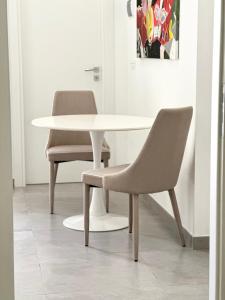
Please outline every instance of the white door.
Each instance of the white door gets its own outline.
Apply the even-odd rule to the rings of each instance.
[[[106,42],[104,39],[105,26],[108,24],[114,24],[109,19],[105,25],[103,14],[105,9],[113,9],[112,1],[92,0],[21,0],[21,32],[23,79],[25,130],[25,153],[26,183],[30,184],[43,183],[48,182],[48,163],[45,156],[45,147],[47,140],[48,134],[47,130],[35,128],[31,126],[31,120],[38,117],[47,116],[51,114],[54,93],[58,90],[76,90],[90,89],[94,91],[99,112],[103,111],[104,102],[103,95],[105,91],[104,73],[100,74],[100,81],[94,81],[94,73],[83,71],[88,68],[99,67],[104,72],[104,59],[108,59],[105,55]],[[83,162],[60,164],[58,180],[61,182],[69,182],[80,181],[80,174],[82,170],[91,167],[91,165]],[[109,14],[107,11],[107,18],[113,18],[113,10]],[[107,34],[113,37],[112,31]]]

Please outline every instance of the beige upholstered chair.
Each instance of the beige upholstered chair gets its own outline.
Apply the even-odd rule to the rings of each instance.
[[[134,260],[138,262],[139,226],[139,200],[138,196],[141,194],[150,194],[168,191],[171,201],[181,240],[183,246],[185,246],[185,242],[182,225],[177,202],[174,188],[177,184],[179,174],[193,112],[191,106],[186,108],[172,109],[162,109],[159,113],[151,130],[143,148],[135,161],[131,165],[127,165],[87,171],[82,174],[82,180],[84,183],[84,203],[85,225],[85,245],[88,246],[89,240],[89,202],[90,186],[102,187],[106,190],[110,190],[118,192],[128,193],[130,195],[129,224],[129,231],[133,233]]]
[[[49,138],[46,149],[46,155],[50,163],[50,186],[49,190],[50,206],[50,211],[52,215],[54,212],[54,192],[58,168],[59,163],[74,161],[93,161],[93,155],[90,136],[88,132],[80,132],[64,131],[50,130]],[[63,115],[90,114],[97,114],[97,110],[93,92],[89,91],[60,91],[55,93],[52,116]],[[105,140],[102,149],[102,162],[104,162],[104,166],[107,167],[110,156],[110,150]],[[106,193],[106,199],[107,211],[109,204],[108,193]]]

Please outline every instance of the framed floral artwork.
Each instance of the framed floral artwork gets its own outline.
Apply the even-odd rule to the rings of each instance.
[[[141,58],[145,58],[168,59],[174,60],[179,58],[179,32],[180,10],[180,0],[137,0],[137,57]]]

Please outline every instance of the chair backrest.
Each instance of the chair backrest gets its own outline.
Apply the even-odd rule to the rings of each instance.
[[[140,153],[135,161],[129,166],[121,172],[111,175],[106,175],[103,180],[103,185],[105,189],[134,194],[139,194],[156,193],[173,189],[177,183],[180,171],[185,148],[189,130],[193,113],[192,107],[185,107],[187,108],[169,109],[162,109],[159,113],[146,141]]]
[[[185,107],[187,108],[169,109],[162,109],[159,113],[150,132],[148,137],[142,150],[134,163],[129,167],[127,171],[133,173],[136,183],[133,184],[138,186],[137,187],[140,193],[154,193],[172,189],[176,186],[180,171],[191,121],[193,113],[193,107]]]
[[[92,91],[59,91],[55,93],[52,116],[63,115],[89,114],[97,114],[97,110],[94,95]],[[86,132],[81,132],[63,131],[51,130],[49,136],[48,144],[47,145],[47,149],[51,147],[62,145],[91,145],[90,133]]]

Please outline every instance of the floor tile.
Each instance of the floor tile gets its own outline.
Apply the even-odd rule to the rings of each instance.
[[[180,286],[167,287],[165,290],[165,294],[162,298],[162,300],[172,299],[175,300],[208,300],[209,298],[208,293],[209,295],[209,289],[208,285],[189,286],[185,285],[185,286],[180,285]]]
[[[42,278],[42,274],[40,268],[36,270],[26,271],[16,272],[15,275],[15,291],[16,295],[17,293],[25,295],[41,295],[45,294],[45,290]]]
[[[189,248],[182,248],[176,231],[163,220],[162,220],[156,210],[147,208],[144,201],[140,200],[140,259],[138,263],[134,263],[132,255],[132,238],[127,229],[119,231],[103,233],[90,233],[90,247],[84,247],[84,233],[67,229],[62,225],[65,217],[82,213],[82,188],[80,184],[57,184],[56,189],[55,214],[49,215],[48,190],[48,185],[37,185],[15,190],[14,201],[15,286],[16,290],[16,300],[83,300],[106,300],[137,300],[178,300],[204,300],[208,299],[208,264],[209,257],[207,251],[194,251]],[[128,196],[123,194],[111,192],[110,197],[110,212],[128,215]]]
[[[15,297],[15,300],[47,300],[48,298],[44,295],[28,295],[17,293]]]
[[[55,265],[50,264],[46,265],[41,265],[43,275],[47,294],[51,294],[55,292],[56,294],[71,293],[83,293],[88,288],[88,290],[97,295],[106,295],[109,293],[114,293],[116,297],[122,292],[126,293],[130,290],[147,290],[155,287],[156,279],[149,268],[134,263],[119,256],[115,256],[104,266],[99,260],[99,265],[95,262],[89,261],[81,264],[77,263],[73,265]]]

